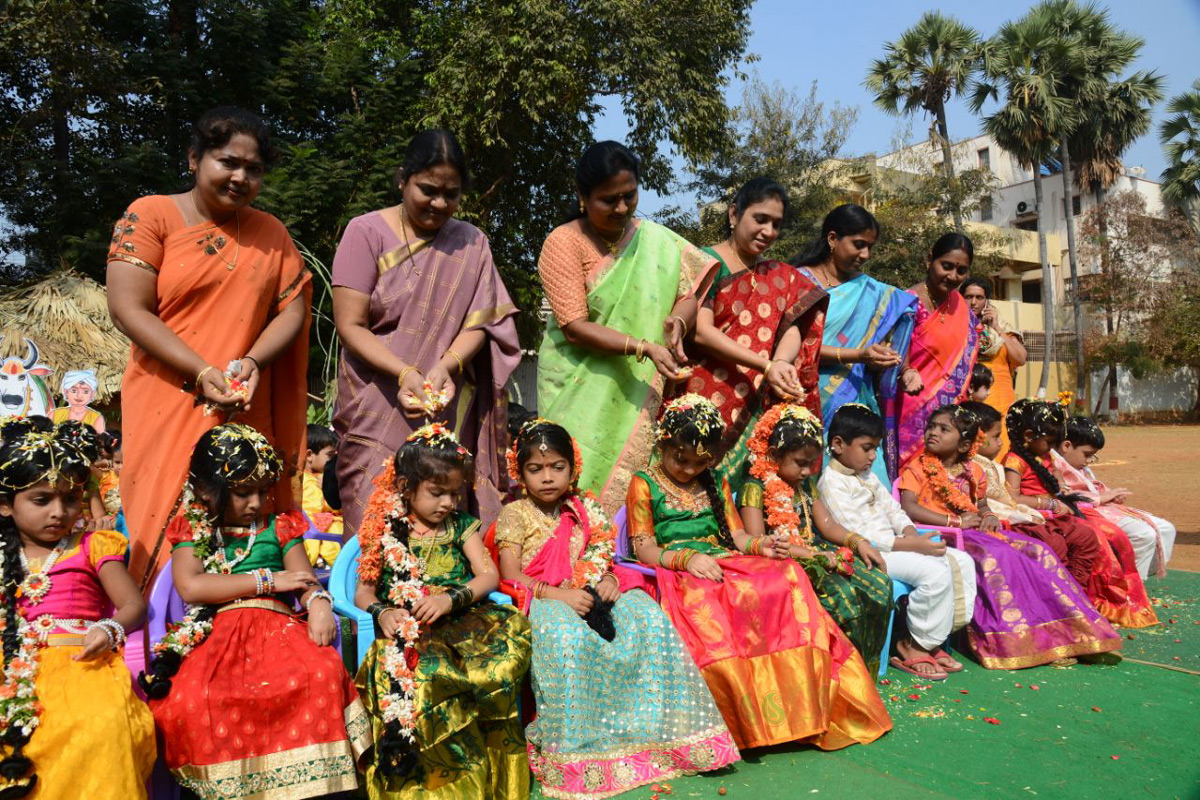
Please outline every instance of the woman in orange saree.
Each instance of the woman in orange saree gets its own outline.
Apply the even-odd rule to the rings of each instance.
[[[191,448],[203,432],[232,416],[262,432],[283,453],[286,463],[298,465],[303,452],[306,403],[307,336],[311,298],[310,276],[285,227],[275,217],[250,207],[273,155],[266,125],[254,115],[237,108],[217,108],[198,120],[189,159],[196,186],[183,194],[145,196],[133,202],[116,225],[108,258],[107,281],[109,308],[115,324],[132,339],[130,360],[122,382],[123,455],[120,490],[131,537],[130,570],[144,591],[170,555],[164,531],[187,477]],[[292,507],[291,481],[281,481],[269,513],[286,511]]]
[[[887,417],[894,419],[898,474],[908,462],[923,452],[926,423],[935,409],[955,403],[964,398],[976,357],[979,338],[972,312],[957,288],[969,274],[973,258],[973,243],[964,234],[948,233],[935,242],[930,254],[926,280],[908,290],[918,298],[915,326],[909,350],[906,370],[917,370],[921,384],[913,394],[899,393],[888,403],[891,412]]]
[[[728,239],[719,245],[702,249],[719,260],[717,277],[698,313],[695,344],[701,356],[690,378],[675,383],[669,394],[671,398],[690,392],[706,397],[719,408],[726,431],[717,452],[717,471],[728,478],[735,490],[740,490],[750,436],[760,415],[777,400],[800,402],[819,417],[821,408],[818,366],[828,293],[789,264],[760,258],[778,237],[788,204],[784,188],[768,178],[753,178],[735,194],[728,211]]]

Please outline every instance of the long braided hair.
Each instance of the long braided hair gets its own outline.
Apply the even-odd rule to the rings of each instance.
[[[700,455],[712,454],[719,444],[725,429],[719,411],[711,401],[697,394],[690,393],[679,397],[669,403],[663,412],[656,427],[656,442],[660,448],[671,446],[692,448]],[[718,526],[718,540],[722,547],[732,550],[737,549],[728,523],[723,495],[713,472],[710,468],[702,471],[696,479],[705,491]]]
[[[90,462],[78,445],[77,422],[55,426],[45,417],[32,417],[6,422],[0,432],[0,498],[11,505],[18,494],[44,481],[56,486],[65,481],[74,487],[82,486],[88,478]],[[0,570],[0,596],[4,625],[0,640],[0,651],[5,674],[21,646],[21,622],[17,601],[18,588],[26,577],[21,561],[21,540],[15,517],[10,515],[0,515],[0,551],[3,557],[3,566]],[[0,761],[0,776],[13,784],[0,791],[0,800],[24,797],[34,790],[37,778],[33,762],[22,752],[32,736],[32,726],[19,724],[15,720],[0,733],[0,742],[12,749],[11,753]]]
[[[1077,505],[1082,496],[1063,492],[1060,483],[1054,475],[1028,447],[1025,438],[1027,433],[1034,439],[1046,436],[1052,437],[1056,446],[1066,435],[1067,410],[1063,405],[1033,398],[1025,398],[1015,402],[1008,410],[1005,421],[1010,441],[1010,451],[1020,457],[1026,462],[1050,495],[1066,504],[1074,516],[1083,516]]]
[[[202,435],[193,450],[181,515],[190,520],[194,514],[215,527],[219,527],[227,509],[231,487],[237,484],[277,479],[283,473],[283,460],[261,432],[243,424],[227,423],[213,428]],[[153,659],[145,671],[138,676],[138,682],[149,697],[156,699],[166,698],[171,688],[171,679],[180,669],[184,655],[196,646],[204,635],[194,637],[186,648],[176,648],[170,633],[156,648]],[[206,632],[216,615],[217,605],[207,605],[190,607],[185,624]]]

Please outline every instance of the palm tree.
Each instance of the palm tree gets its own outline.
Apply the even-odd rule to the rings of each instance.
[[[1072,208],[1075,183],[1072,166],[1072,138],[1081,133],[1090,115],[1086,112],[1105,100],[1111,83],[1137,56],[1144,43],[1142,39],[1119,30],[1111,23],[1107,12],[1092,4],[1084,5],[1074,0],[1045,0],[1028,13],[1039,16],[1063,39],[1067,49],[1066,58],[1076,61],[1082,60],[1086,66],[1080,71],[1064,70],[1059,92],[1072,99],[1081,111],[1074,126],[1060,131],[1059,145],[1064,193],[1064,204],[1072,293],[1073,320],[1076,344],[1076,397],[1083,403],[1087,384],[1083,353],[1083,332],[1081,302],[1079,290],[1076,227]]]
[[[1045,397],[1051,363],[1054,358],[1054,279],[1048,257],[1044,215],[1042,164],[1051,154],[1063,130],[1071,130],[1080,113],[1073,101],[1061,92],[1062,84],[1086,66],[1044,17],[1031,14],[1016,22],[1008,22],[980,49],[980,75],[972,88],[970,107],[978,114],[989,100],[1002,100],[1003,105],[983,120],[984,130],[1025,167],[1032,170],[1037,211],[1037,232],[1042,273],[1043,315],[1046,343],[1038,396]]]
[[[1155,73],[1138,72],[1119,82],[1108,84],[1106,95],[1101,102],[1089,104],[1083,108],[1084,119],[1070,138],[1070,151],[1078,167],[1077,182],[1081,189],[1094,192],[1097,207],[1103,203],[1105,192],[1123,173],[1122,155],[1132,143],[1149,131],[1151,124],[1151,107],[1163,97],[1163,78]],[[1113,412],[1118,406],[1118,388],[1116,364],[1110,362],[1100,395],[1107,389],[1109,397],[1108,408]],[[1116,327],[1111,308],[1104,307],[1106,332],[1111,336]],[[1107,213],[1101,212],[1097,218],[1101,238],[1107,238]],[[1100,274],[1110,274],[1106,249],[1101,248]],[[1099,408],[1099,397],[1094,405]]]
[[[955,19],[937,12],[927,12],[895,42],[887,43],[885,58],[874,60],[864,85],[875,95],[875,103],[887,113],[909,115],[921,110],[933,115],[935,121],[930,138],[939,142],[943,156],[943,170],[949,186],[953,186],[955,175],[946,118],[945,103],[953,96],[963,94],[967,89],[977,64],[977,51],[980,41],[979,32]],[[957,201],[952,199],[950,204],[956,230],[963,232],[962,214]]]
[[[1162,122],[1159,133],[1168,164],[1161,176],[1163,183],[1162,195],[1165,200],[1179,208],[1189,219],[1196,230],[1200,233],[1200,78],[1192,82],[1192,89],[1173,97],[1167,105],[1167,113],[1172,115]]]

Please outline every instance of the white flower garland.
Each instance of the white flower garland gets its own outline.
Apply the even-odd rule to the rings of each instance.
[[[384,723],[396,723],[400,734],[410,742],[415,742],[416,709],[414,701],[416,685],[414,675],[420,659],[415,647],[420,635],[420,625],[411,613],[413,605],[428,593],[422,578],[424,564],[391,531],[395,524],[408,524],[403,520],[406,512],[397,492],[385,518],[387,523],[379,541],[384,563],[392,578],[387,594],[388,601],[400,612],[402,619],[397,627],[396,636],[383,647],[382,660],[383,669],[390,679],[390,690],[377,697]]]
[[[18,728],[26,740],[30,737],[39,724],[41,708],[36,696],[35,685],[39,663],[38,652],[43,644],[37,632],[18,607],[17,620],[19,645],[16,652],[3,669],[3,685],[0,689],[0,736],[14,728]],[[7,615],[0,613],[0,635],[7,628]],[[0,602],[18,603],[17,598],[3,595]],[[0,574],[3,574],[3,556],[0,554]]]

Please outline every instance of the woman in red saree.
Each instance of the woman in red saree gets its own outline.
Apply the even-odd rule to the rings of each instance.
[[[916,370],[921,382],[913,393],[898,393],[889,403],[893,410],[888,416],[895,420],[898,471],[924,450],[924,428],[935,409],[964,399],[976,357],[979,337],[973,314],[957,288],[969,274],[974,254],[972,241],[963,234],[947,233],[936,241],[930,253],[925,281],[907,290],[918,298],[916,318],[905,371]]]
[[[828,294],[789,264],[761,258],[778,237],[787,208],[786,192],[778,183],[762,177],[749,180],[735,195],[728,209],[728,239],[703,251],[719,259],[717,278],[698,312],[695,342],[701,357],[689,378],[675,383],[670,398],[691,392],[710,399],[720,412],[726,429],[716,456],[721,459],[715,468],[739,489],[753,426],[764,410],[777,400],[801,402],[819,418],[821,412],[818,365]]]
[[[201,435],[231,414],[264,434],[293,467],[302,459],[305,428],[308,329],[311,298],[310,276],[286,229],[273,215],[251,208],[273,154],[266,125],[250,112],[228,107],[211,110],[197,122],[188,161],[196,182],[188,193],[142,197],[130,205],[115,227],[108,259],[107,292],[112,321],[132,339],[131,357],[122,382],[123,454],[120,490],[132,543],[130,570],[144,590],[171,554],[164,531],[186,479],[191,448]],[[282,480],[274,492],[274,513],[292,508],[291,480]]]
[[[502,456],[506,415],[505,384],[520,360],[513,305],[494,264],[487,238],[476,226],[453,218],[468,176],[464,154],[451,133],[443,130],[426,130],[413,137],[398,175],[402,204],[353,218],[347,227],[333,262],[333,301],[335,322],[343,349],[338,371],[338,393],[333,426],[340,437],[337,466],[346,538],[356,533],[378,473],[416,427],[429,418],[449,425],[476,459],[476,483],[469,504],[471,512],[489,520],[498,513],[505,482]]]

